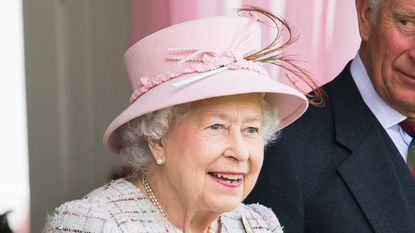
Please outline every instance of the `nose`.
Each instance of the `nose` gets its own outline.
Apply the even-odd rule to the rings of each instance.
[[[243,136],[239,129],[237,130],[233,130],[229,132],[227,140],[228,140],[227,148],[224,152],[224,156],[225,156],[235,161],[244,161],[248,160],[249,156],[249,152],[247,144],[243,137]]]

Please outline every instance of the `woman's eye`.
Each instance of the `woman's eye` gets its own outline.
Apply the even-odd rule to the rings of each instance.
[[[259,128],[253,127],[249,127],[245,129],[245,132],[249,134],[258,134],[259,132]]]
[[[208,127],[208,128],[212,130],[218,130],[225,129],[225,126],[221,124],[214,124]]]

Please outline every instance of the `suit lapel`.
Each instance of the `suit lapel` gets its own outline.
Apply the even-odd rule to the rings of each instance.
[[[397,150],[380,124],[364,103],[351,77],[349,64],[338,78],[328,86],[327,90],[332,106],[336,130],[336,137],[337,141],[352,153],[338,166],[338,171],[367,218],[376,233],[387,232],[394,232],[398,229],[402,232],[412,232],[415,227],[413,221],[410,219],[411,213],[407,199],[396,170],[406,167]],[[410,176],[408,170],[403,176]]]

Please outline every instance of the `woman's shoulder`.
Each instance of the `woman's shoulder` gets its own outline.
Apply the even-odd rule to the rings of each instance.
[[[107,184],[101,187],[96,189],[88,194],[81,200],[85,200],[92,203],[106,203],[108,204],[120,202],[125,202],[141,200],[145,197],[144,196],[137,187],[136,187],[130,182],[125,179],[117,179],[119,180],[114,180]]]
[[[233,225],[233,227],[242,227],[247,232],[248,225],[254,229],[254,232],[268,232],[283,233],[282,228],[279,222],[277,217],[271,209],[259,204],[248,204],[250,205],[241,204],[238,208],[221,216],[221,220],[224,222],[224,226],[226,229],[227,225]]]
[[[127,219],[131,219],[136,212],[138,207],[144,210],[148,208],[147,204],[144,200],[143,194],[129,182],[123,179],[120,179],[107,184],[93,191],[81,199],[67,202],[56,208],[52,216],[48,217],[47,223],[43,232],[120,232],[122,223]]]

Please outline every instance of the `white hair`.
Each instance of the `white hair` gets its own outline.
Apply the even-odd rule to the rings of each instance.
[[[141,176],[149,172],[155,164],[155,160],[150,151],[147,141],[148,139],[159,140],[167,133],[169,129],[180,121],[188,111],[190,104],[183,104],[165,108],[154,112],[149,113],[134,119],[125,124],[121,128],[121,137],[123,146],[120,151],[121,157],[133,167],[137,176]],[[267,145],[279,137],[278,127],[280,122],[276,108],[271,108],[269,103],[261,97],[261,104],[263,115],[263,129],[261,135]]]

